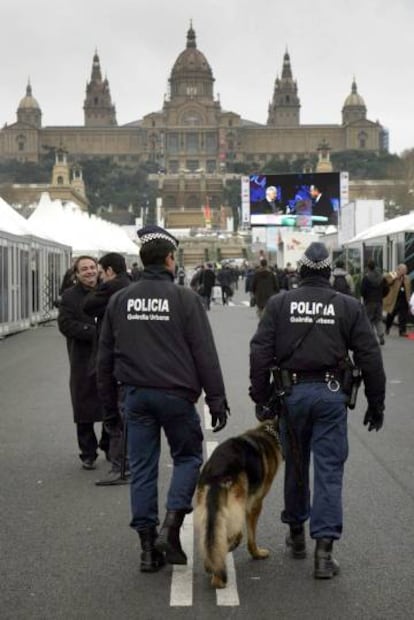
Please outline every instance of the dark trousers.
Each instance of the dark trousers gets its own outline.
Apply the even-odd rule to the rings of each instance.
[[[347,426],[347,411],[345,403],[345,396],[341,390],[334,392],[330,391],[326,383],[304,383],[293,386],[291,395],[287,396],[288,418],[281,416],[281,436],[285,453],[285,476],[284,493],[285,507],[282,513],[282,522],[290,524],[302,524],[310,517],[310,534],[313,539],[325,538],[340,539],[343,523],[342,496],[342,486],[344,466],[348,453]],[[309,479],[309,471],[311,452],[313,457],[314,480],[312,502]],[[298,475],[298,467],[300,471],[300,479]]]
[[[405,334],[406,330],[408,315],[408,309],[409,309],[407,301],[405,297],[399,297],[395,306],[392,312],[387,314],[386,321],[386,329],[389,330],[393,323],[394,319],[398,314],[398,318],[399,334]]]
[[[98,446],[102,451],[107,452],[109,448],[109,437],[103,425],[102,426],[101,438],[98,442],[95,432],[93,422],[89,423],[76,423],[77,436],[80,453],[80,458],[83,462],[86,459],[96,460]]]
[[[207,310],[210,310],[211,300],[211,290],[210,293],[202,295],[202,298],[203,304]]]
[[[370,322],[379,339],[382,339],[384,336],[385,329],[382,316],[382,301],[369,301],[365,303],[366,311]]]
[[[131,480],[130,486],[132,518],[130,526],[138,531],[158,524],[158,467],[160,454],[161,428],[165,432],[173,462],[173,469],[167,497],[166,508],[173,511],[182,510],[188,512],[192,512],[192,500],[203,458],[202,449],[203,436],[199,417],[193,403],[159,390],[151,389],[139,389],[133,386],[124,386],[124,409],[127,421],[128,451]]]

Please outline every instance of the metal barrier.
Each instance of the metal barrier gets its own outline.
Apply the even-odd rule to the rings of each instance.
[[[65,272],[69,268],[71,257],[71,248],[54,242],[30,236],[18,236],[0,230],[0,337],[19,331],[27,329],[32,326],[57,317],[57,311],[52,304],[58,297],[59,286]]]

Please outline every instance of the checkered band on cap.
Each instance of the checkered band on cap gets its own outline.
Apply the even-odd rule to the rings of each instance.
[[[173,245],[176,250],[177,248],[177,244],[175,239],[171,236],[166,233],[160,232],[148,232],[150,233],[146,233],[140,237],[141,244],[143,244],[156,240],[160,240],[160,239],[168,241],[171,245]]]
[[[329,256],[322,260],[316,262],[310,259],[305,254],[298,260],[298,266],[299,268],[303,266],[307,267],[313,270],[320,270],[328,268],[331,266],[331,261]]]
[[[302,266],[307,268],[311,270],[320,271],[325,269],[330,268],[331,259],[330,259],[328,250],[324,244],[320,242],[312,242],[305,251],[303,255],[298,262],[298,267],[301,268]]]

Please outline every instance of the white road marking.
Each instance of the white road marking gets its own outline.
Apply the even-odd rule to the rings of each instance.
[[[236,573],[234,563],[233,556],[230,552],[227,556],[226,561],[228,577],[227,587],[223,589],[216,589],[217,605],[222,606],[239,606],[240,602],[238,594],[236,578]]]
[[[218,442],[216,441],[207,441],[206,444],[206,448],[207,458],[210,458],[211,455],[214,450],[218,444]]]
[[[170,599],[170,606],[179,606],[183,607],[192,606],[193,602],[193,571],[194,541],[193,514],[188,514],[185,518],[183,525],[180,532],[180,537],[182,546],[187,556],[187,565],[173,565]]]
[[[211,419],[211,417],[208,405],[205,402],[204,404],[203,410],[204,418],[204,424],[205,430],[212,430]]]
[[[193,515],[189,513],[186,517],[183,524],[180,537],[182,546],[187,556],[187,565],[173,565],[170,599],[170,607],[189,607],[193,605],[193,582],[194,560],[194,538]],[[228,575],[228,583],[226,588],[216,590],[216,598],[218,606],[239,606],[240,602],[237,589],[236,573],[233,556],[230,552],[226,559]],[[206,430],[211,430],[211,420],[208,406],[204,404],[204,421]],[[208,459],[218,444],[218,441],[206,441],[206,451]]]

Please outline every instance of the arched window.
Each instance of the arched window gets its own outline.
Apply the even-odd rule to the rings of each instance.
[[[358,135],[359,144],[359,148],[363,149],[366,148],[367,134],[365,131],[361,131]]]

